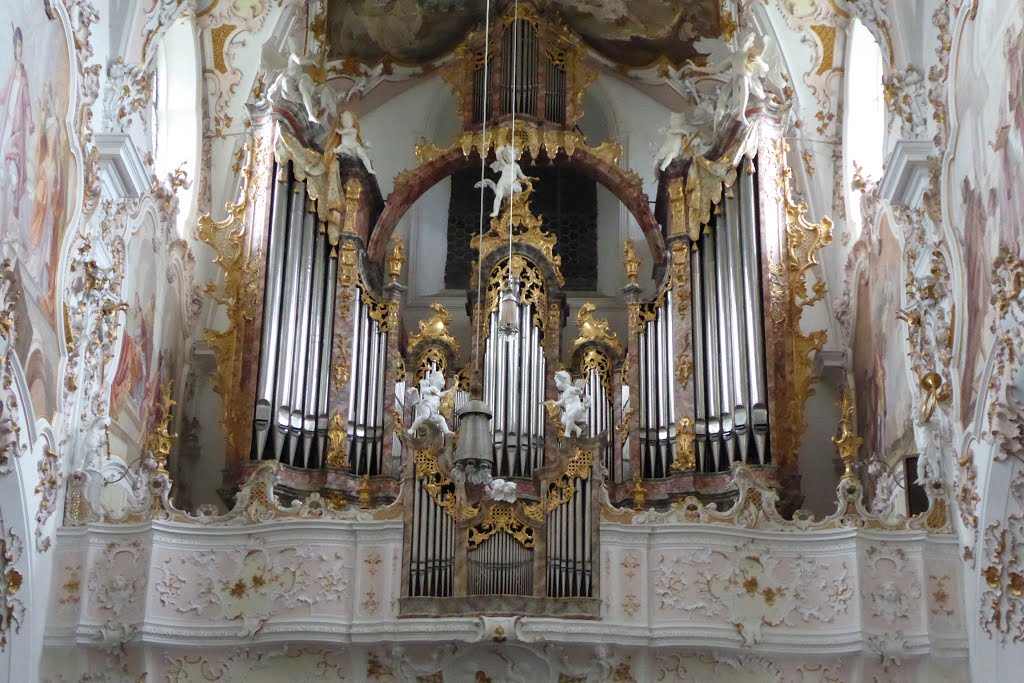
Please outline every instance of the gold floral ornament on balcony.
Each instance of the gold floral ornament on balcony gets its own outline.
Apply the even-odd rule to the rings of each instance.
[[[833,436],[832,441],[836,445],[846,470],[843,475],[843,480],[851,480],[859,483],[859,477],[852,468],[857,459],[860,448],[863,443],[863,438],[857,435],[851,428],[854,418],[854,406],[850,396],[850,391],[846,390],[843,395],[839,405],[842,415],[839,425],[839,437]]]

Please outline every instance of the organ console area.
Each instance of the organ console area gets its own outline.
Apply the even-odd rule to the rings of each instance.
[[[789,196],[780,121],[772,105],[761,103],[747,111],[747,123],[724,126],[704,154],[682,153],[657,174],[657,195],[649,201],[639,175],[625,166],[617,143],[588,144],[578,130],[584,94],[595,76],[582,41],[522,2],[470,35],[441,73],[455,95],[462,130],[447,149],[425,142],[415,150],[420,165],[400,175],[385,200],[372,173],[354,157],[332,151],[338,141],[279,102],[254,112],[254,135],[245,170],[247,204],[238,237],[235,282],[251,298],[220,349],[231,371],[225,426],[229,434],[229,475],[237,486],[264,460],[279,461],[278,495],[299,500],[316,493],[334,505],[393,506],[405,526],[400,613],[407,617],[490,612],[592,618],[600,616],[600,524],[637,510],[683,505],[691,497],[726,508],[736,499],[733,463],[743,463],[763,485],[778,487],[785,506],[798,506],[797,450],[804,427],[803,405],[813,381],[809,355],[824,339],[801,331],[801,311],[824,294],[811,280],[817,251],[831,239],[828,224],[809,224]],[[449,309],[437,301],[422,320],[407,319],[403,268],[412,257],[393,230],[412,203],[443,179],[499,161],[498,149],[511,144],[528,180],[490,218],[491,190],[484,194],[483,231],[468,240],[474,262],[464,297],[471,338],[457,338]],[[575,252],[559,245],[564,233],[536,209],[541,182],[529,169],[565,169],[607,187],[641,229],[645,241],[622,243],[620,303],[627,323],[617,331],[594,302],[570,308],[565,278]],[[564,394],[554,375],[566,370],[579,397],[581,434],[566,436]],[[419,413],[442,416],[453,437],[429,420],[408,431]],[[514,494],[495,493],[512,482]],[[654,288],[640,284],[652,273]],[[506,309],[510,281],[516,289]]]

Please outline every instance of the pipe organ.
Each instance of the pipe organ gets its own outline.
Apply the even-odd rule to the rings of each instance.
[[[228,311],[235,328],[215,339],[225,402],[230,474],[237,485],[260,459],[281,461],[280,487],[290,497],[321,494],[334,505],[390,504],[405,526],[401,615],[438,616],[491,611],[594,618],[600,616],[600,523],[631,518],[614,506],[665,507],[690,495],[728,506],[736,497],[731,464],[743,461],[766,483],[790,487],[811,378],[808,356],[824,339],[800,331],[800,311],[824,295],[806,282],[818,249],[828,243],[827,223],[808,224],[785,192],[781,128],[768,113],[753,117],[756,136],[742,129],[724,142],[720,159],[679,158],[659,174],[657,205],[652,212],[639,176],[621,168],[617,144],[590,147],[575,129],[583,89],[593,76],[583,50],[563,27],[552,27],[525,0],[518,18],[507,10],[485,46],[476,32],[443,72],[457,94],[464,131],[447,150],[426,143],[416,150],[422,166],[398,177],[387,204],[360,161],[335,153],[336,133],[307,123],[287,102],[254,118],[254,145],[274,154],[250,153],[245,192],[256,197],[226,225],[237,231],[211,241],[233,268],[234,292],[256,292],[258,305]],[[620,300],[629,318],[618,332],[589,302],[575,310],[576,338],[565,338],[569,309],[556,226],[546,232],[531,208],[532,183],[501,204],[501,212],[470,245],[478,254],[466,307],[473,351],[462,357],[449,311],[438,302],[408,337],[403,312],[403,246],[390,232],[414,198],[453,172],[496,159],[495,147],[514,141],[519,164],[564,164],[607,185],[628,207],[644,230],[654,281],[646,293],[638,281],[641,263],[632,240],[624,244],[625,285]],[[499,333],[500,295],[510,278],[518,282],[518,334],[510,341]],[[438,414],[455,435],[439,429]],[[515,134],[506,115],[517,114]]]

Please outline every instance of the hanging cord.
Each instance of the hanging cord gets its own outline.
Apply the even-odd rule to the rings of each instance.
[[[486,0],[484,66],[482,113],[482,139],[480,152],[481,162],[481,182],[486,178],[486,161],[488,153],[487,134],[487,126],[489,94],[489,72],[490,0]],[[485,187],[481,184],[480,191],[480,201],[478,255],[478,275],[476,305],[477,309],[476,322],[476,334],[474,348],[474,367],[477,374],[481,373],[480,356],[480,348],[481,328],[483,312],[482,291],[482,253],[484,230],[484,197]]]
[[[511,135],[512,163],[517,163],[515,147],[516,142],[515,131],[515,118],[518,101],[518,91],[517,80],[518,62],[517,53],[519,28],[518,17],[518,0],[515,0],[514,6],[512,64],[512,87],[511,108],[512,112],[511,125]],[[509,245],[508,260],[509,276],[508,287],[511,292],[513,279],[512,268],[513,242],[513,216],[512,205],[514,194],[510,186],[509,191],[510,208],[509,213]],[[512,181],[513,185],[518,179],[513,177]]]

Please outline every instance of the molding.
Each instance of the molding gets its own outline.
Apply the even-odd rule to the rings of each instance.
[[[99,153],[99,170],[102,187],[111,197],[119,199],[138,198],[151,187],[150,175],[131,136],[124,133],[99,133],[94,136],[95,147]]]
[[[929,185],[928,159],[935,153],[933,142],[926,140],[900,140],[896,144],[889,158],[884,175],[879,185],[879,195],[891,204],[912,207],[922,206],[923,196]]]

